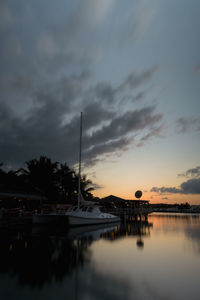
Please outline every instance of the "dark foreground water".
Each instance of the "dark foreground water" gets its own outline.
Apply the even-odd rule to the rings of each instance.
[[[200,215],[166,214],[151,214],[147,221],[124,225],[108,227],[94,227],[76,228],[63,232],[45,228],[34,228],[1,230],[0,255],[0,300],[49,299],[67,299],[96,300],[113,299],[117,300],[134,299],[200,299]]]

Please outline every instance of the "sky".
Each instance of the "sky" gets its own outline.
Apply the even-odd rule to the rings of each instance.
[[[94,195],[100,197],[111,194],[128,199],[134,199],[135,191],[139,189],[143,192],[142,199],[146,199],[153,203],[183,203],[200,204],[200,18],[200,4],[199,0],[79,0],[18,0],[0,0],[0,160],[8,170],[23,166],[25,161],[45,155],[54,161],[65,162],[71,167],[76,167],[78,161],[80,113],[83,112],[82,172],[93,181],[95,188]]]

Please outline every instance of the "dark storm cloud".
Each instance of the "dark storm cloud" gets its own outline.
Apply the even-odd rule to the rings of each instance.
[[[126,93],[130,91],[130,87],[119,89],[120,84],[117,88],[106,82],[98,84],[94,86],[87,85],[90,78],[90,73],[84,71],[78,74],[68,76],[64,75],[59,78],[53,79],[49,78],[44,81],[40,82],[36,79],[32,82],[31,77],[17,76],[12,79],[8,86],[11,91],[13,91],[14,103],[10,97],[5,105],[3,99],[0,103],[1,107],[0,135],[0,153],[1,161],[18,165],[29,159],[41,155],[46,155],[57,160],[66,160],[71,166],[78,160],[79,124],[79,112],[83,110],[84,144],[85,163],[89,164],[94,164],[104,158],[109,154],[119,154],[127,150],[134,141],[134,136],[137,132],[141,131],[149,132],[144,134],[141,142],[143,143],[148,139],[159,135],[158,125],[162,118],[162,115],[156,113],[156,107],[147,107],[139,109],[130,109],[125,100],[119,101],[126,98]],[[143,84],[141,73],[138,76],[138,81],[136,80],[137,74],[133,73],[138,86]],[[152,71],[145,70],[143,73],[151,77]],[[17,95],[21,96],[21,100],[17,103],[18,98]],[[20,106],[27,107],[25,112]],[[134,87],[131,92],[134,94]],[[126,78],[123,83],[127,81]]]
[[[163,187],[159,188],[157,187],[153,187],[151,190],[151,192],[155,192],[161,194],[171,194],[169,193],[178,194],[200,194],[200,178],[193,178],[195,179],[190,179],[185,182],[183,182],[180,186],[180,188],[172,187]]]
[[[84,154],[85,160],[85,164],[88,165],[93,165],[100,161],[101,161],[104,159],[111,153],[116,155],[121,153],[127,150],[130,146],[130,144],[132,140],[129,138],[120,138],[120,139],[108,141],[103,142],[96,145],[91,145],[88,150],[85,150]]]
[[[78,76],[65,77],[60,80],[43,84],[34,91],[30,91],[30,96],[35,104],[26,112],[28,113],[18,116],[13,112],[17,110],[16,105],[11,108],[11,105],[6,104],[2,101],[0,102],[1,108],[0,133],[1,134],[0,143],[0,156],[2,161],[20,163],[37,155],[44,154],[51,156],[58,159],[64,159],[64,151],[66,156],[67,157],[70,152],[66,147],[66,142],[73,146],[73,134],[71,137],[67,130],[74,129],[74,118],[70,125],[71,126],[66,126],[66,117],[68,117],[68,123],[73,116],[72,106],[76,104],[76,101],[82,90],[82,87],[85,81],[85,77],[82,73]],[[76,161],[76,157],[71,158],[69,154],[69,160]],[[77,117],[76,122],[78,126],[79,120]],[[58,156],[54,154],[58,152]]]
[[[144,71],[140,73],[133,72],[127,76],[127,77],[119,87],[118,90],[122,90],[126,88],[134,89],[140,86],[140,85],[145,83],[150,80],[158,69],[158,67],[157,66],[153,66],[153,67]]]
[[[147,107],[140,110],[136,110],[127,112],[122,115],[116,117],[112,119],[110,123],[95,131],[89,138],[91,142],[92,143],[96,145],[104,143],[104,144],[108,142],[120,138],[118,137],[123,137],[129,134],[133,134],[138,131],[147,128],[152,125],[155,124],[161,120],[162,116],[159,114],[154,114],[155,108],[156,107]]]
[[[132,99],[132,101],[138,101],[145,98],[145,97],[147,93],[146,91],[140,91],[142,92],[138,92]]]
[[[116,89],[113,88],[110,83],[105,82],[103,83],[101,83],[97,84],[94,91],[95,95],[97,98],[102,100],[103,101],[109,102],[113,102],[117,93]]]
[[[180,193],[180,190],[174,187],[162,187],[160,188],[156,187],[152,187],[151,192],[159,193],[161,194],[176,193]]]
[[[157,127],[153,128],[155,127],[150,128],[152,127],[149,128],[149,132],[142,137],[137,145],[139,147],[143,146],[147,140],[151,139],[153,137],[162,137],[161,133],[163,128],[163,126],[159,126]]]
[[[105,122],[110,121],[114,116],[115,118],[115,112],[110,110],[103,107],[102,102],[90,102],[85,106],[84,111],[83,122],[84,130],[88,131],[88,134],[94,132],[96,127],[102,126],[101,125]],[[87,143],[85,140],[85,144]]]
[[[195,117],[191,118],[179,118],[176,123],[177,127],[179,133],[185,133],[189,131],[189,130],[193,130],[199,132],[200,132],[200,117]]]
[[[178,177],[200,177],[200,166],[196,166],[198,167],[192,168],[188,170],[184,173],[178,174]]]
[[[200,178],[193,178],[195,179],[190,179],[187,181],[182,183],[181,186],[181,191],[185,194],[200,194]]]
[[[123,152],[130,146],[136,132],[146,130],[150,127],[155,125],[161,121],[162,116],[155,113],[155,107],[148,107],[123,113],[120,115],[114,110],[109,110],[100,102],[86,103],[81,101],[82,88],[81,80],[75,81],[73,76],[72,84],[68,87],[64,94],[57,87],[52,84],[48,89],[42,89],[37,91],[34,97],[36,105],[23,117],[17,117],[9,106],[1,101],[1,120],[0,133],[1,135],[0,146],[1,161],[6,162],[19,163],[39,155],[44,154],[49,156],[57,160],[67,160],[71,164],[75,163],[78,159],[79,125],[79,115],[74,110],[74,106],[81,104],[84,118],[83,120],[84,130],[84,151],[87,162],[93,163],[97,161],[107,154]],[[64,95],[67,95],[66,102]],[[76,91],[81,91],[80,94]],[[59,81],[59,88],[61,84]]]
[[[150,82],[157,69],[155,65],[140,72],[132,72],[119,82],[116,86],[106,81],[92,84],[92,63],[96,58],[96,44],[93,39],[98,35],[98,29],[112,4],[112,0],[93,1],[89,0],[73,2],[64,2],[60,5],[52,1],[44,0],[39,2],[22,0],[18,3],[10,0],[6,1],[2,0],[0,4],[0,32],[1,36],[0,57],[0,161],[18,165],[29,159],[43,155],[49,156],[53,159],[61,161],[66,160],[71,166],[78,161],[78,154],[80,111],[83,111],[83,153],[88,164],[101,160],[111,153],[117,155],[128,149],[135,141],[134,136],[140,132],[141,136],[137,140],[137,144],[142,139],[143,144],[148,138],[159,136],[158,130],[162,116],[156,113],[156,107],[149,106],[140,108],[132,105],[148,96],[146,84]]]
[[[184,194],[200,194],[200,166],[197,166],[197,167],[189,169],[184,173],[180,174],[178,174],[178,177],[191,177],[193,178],[189,179],[181,184],[179,188],[173,187],[163,187],[159,188],[157,187],[153,187],[151,190],[151,192],[155,192],[161,194],[175,193]]]
[[[153,125],[157,124],[161,120],[162,116],[154,113],[155,109],[154,107],[147,107],[140,110],[136,110],[131,112],[127,112],[120,116],[113,116],[108,125],[104,125],[99,129],[96,130],[91,134],[86,135],[84,144],[88,146],[85,151],[85,155],[87,158],[87,163],[93,163],[93,158],[97,158],[102,155],[106,155],[110,153],[116,153],[120,154],[128,149],[134,140],[134,136],[138,131],[142,131],[143,129],[147,129]],[[156,136],[157,134],[155,131],[151,136]],[[148,137],[150,138],[150,133]],[[97,121],[98,115],[96,119]]]
[[[139,101],[145,98],[148,94],[148,89],[143,86],[150,81],[158,70],[158,66],[154,66],[141,72],[131,72],[121,83],[114,87],[112,85],[110,82],[101,82],[97,84],[89,90],[86,96],[87,98],[91,98],[103,101],[107,104],[112,105],[117,103],[121,104],[124,102],[129,102],[131,103]],[[139,88],[142,90],[138,91],[135,89]]]

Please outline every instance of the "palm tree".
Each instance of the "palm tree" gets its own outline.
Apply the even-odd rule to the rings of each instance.
[[[92,190],[93,192],[94,188],[92,186],[92,181],[86,178],[86,175],[83,175],[81,178],[81,193],[83,197],[85,200],[89,200],[93,199],[93,195],[91,193]]]
[[[59,187],[59,191],[63,200],[67,200],[67,202],[71,202],[74,198],[74,196],[77,192],[76,177],[75,171],[69,168],[69,167],[65,162],[64,164],[60,164],[60,166],[57,172],[58,176]]]
[[[21,189],[22,183],[21,179],[18,175],[18,171],[11,170],[7,172],[2,169],[3,163],[0,163],[0,187],[1,191],[16,191]]]
[[[33,159],[26,162],[26,169],[20,169],[17,171],[12,171],[6,172],[1,169],[2,165],[0,163],[0,188],[8,190],[19,191],[38,192],[52,202],[56,202],[59,200],[70,203],[77,200],[78,194],[78,176],[72,168],[71,170],[66,163],[60,164],[57,162],[52,162],[51,159],[45,156],[40,156],[40,159]],[[86,174],[81,177],[80,187],[83,197],[88,200],[93,198],[91,191],[94,190],[92,186],[92,182],[86,178]]]
[[[57,162],[53,163],[50,158],[49,158],[45,156],[40,156],[39,160],[35,159],[26,162],[27,170],[23,169],[21,169],[23,173],[27,176],[28,180],[34,189],[35,189],[45,196],[50,200],[55,200],[58,196],[57,172],[58,164]]]

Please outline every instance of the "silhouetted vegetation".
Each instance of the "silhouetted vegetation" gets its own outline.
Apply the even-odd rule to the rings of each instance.
[[[151,208],[156,211],[156,210],[163,211],[178,211],[189,210],[191,207],[189,203],[187,201],[186,203],[182,203],[178,204],[179,203],[171,204],[164,203],[150,204],[150,206]]]
[[[46,197],[48,202],[64,202],[71,203],[77,199],[78,189],[78,174],[65,163],[52,162],[52,160],[46,156],[42,156],[38,159],[33,159],[26,162],[26,167],[15,171],[12,170],[7,172],[2,168],[3,164],[0,164],[0,192],[7,192],[37,194]],[[81,176],[81,192],[84,198],[88,200],[92,200],[93,196],[90,192],[93,190],[91,181],[87,179],[85,175]]]

